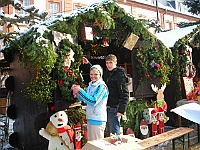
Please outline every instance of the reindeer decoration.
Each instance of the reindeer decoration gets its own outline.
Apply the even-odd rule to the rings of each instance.
[[[167,110],[167,104],[164,100],[164,94],[163,93],[166,87],[166,83],[163,85],[162,86],[159,90],[158,87],[155,85],[151,84],[152,90],[157,93],[157,98],[156,96],[157,99],[154,106],[155,109],[162,108],[164,112],[165,111]]]
[[[151,84],[152,90],[157,93],[157,97],[156,97],[157,99],[154,104],[154,108],[152,113],[152,115],[156,113],[157,114],[156,116],[157,122],[156,124],[154,119],[154,122],[152,122],[152,136],[157,135],[154,133],[156,133],[160,134],[164,132],[164,126],[165,120],[164,116],[165,116],[164,112],[167,111],[167,104],[164,100],[164,95],[163,93],[166,87],[166,83],[163,85],[162,85],[160,89],[155,85]],[[158,130],[157,128],[158,125]]]

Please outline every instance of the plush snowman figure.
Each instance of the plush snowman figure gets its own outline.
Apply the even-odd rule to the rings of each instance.
[[[40,135],[49,140],[49,143],[48,150],[74,150],[74,145],[73,140],[74,132],[68,124],[68,117],[65,111],[60,111],[58,112],[57,112],[50,117],[50,122],[47,126],[46,129],[42,128],[39,132]],[[54,128],[55,131],[53,131],[53,129],[49,129],[49,127],[51,124],[51,128]]]

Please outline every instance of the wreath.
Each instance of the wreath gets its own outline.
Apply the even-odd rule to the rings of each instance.
[[[81,46],[71,43],[68,39],[63,39],[59,44],[57,51],[58,56],[55,69],[55,72],[57,76],[57,84],[60,90],[61,94],[62,100],[72,101],[76,101],[76,98],[73,97],[71,88],[72,84],[78,84],[83,85],[81,73],[79,69],[80,63],[81,65],[81,60],[83,56],[83,50],[81,47]],[[67,62],[69,63],[67,67],[65,63],[66,59],[72,62]],[[72,55],[71,57],[71,53],[74,53],[73,57]],[[73,59],[74,59],[74,61],[70,60]]]
[[[154,44],[153,48],[149,49],[145,49],[141,43],[138,48],[136,52],[136,59],[137,61],[136,66],[138,70],[138,74],[140,78],[139,80],[141,85],[142,84],[149,80],[153,80],[153,78],[159,78],[161,83],[169,83],[169,79],[168,76],[171,71],[171,70],[168,64],[165,63],[167,58],[170,60],[170,57],[172,57],[170,51],[171,50],[163,50],[163,47],[161,46],[159,47],[158,45]],[[166,56],[171,56],[169,57]]]

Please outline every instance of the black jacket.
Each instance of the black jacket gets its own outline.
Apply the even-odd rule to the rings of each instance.
[[[105,82],[108,87],[109,91],[108,102],[107,101],[107,106],[109,106],[113,108],[118,108],[118,112],[124,114],[125,111],[129,100],[128,80],[128,78],[123,68],[121,67],[117,67],[111,71],[109,71],[107,70],[104,74],[103,78]]]

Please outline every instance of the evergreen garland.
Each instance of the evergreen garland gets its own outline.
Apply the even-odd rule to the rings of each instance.
[[[182,99],[182,92],[183,90],[181,84],[181,78],[185,75],[185,71],[187,64],[188,59],[187,58],[188,55],[186,49],[186,45],[188,45],[193,48],[194,47],[198,44],[199,44],[200,38],[199,34],[198,34],[200,30],[200,26],[197,26],[192,32],[186,35],[177,41],[174,46],[172,50],[173,54],[174,57],[172,67],[173,65],[173,69],[171,77],[173,83],[176,85],[175,90],[176,95],[175,96],[175,100],[177,101],[181,99]],[[195,39],[192,39],[193,38]]]
[[[21,54],[23,53],[22,58],[24,63],[30,64],[34,66],[36,70],[36,74],[35,75],[32,79],[28,86],[25,90],[26,92],[26,96],[39,103],[45,103],[52,102],[53,98],[52,93],[55,88],[56,88],[56,84],[51,75],[57,56],[56,52],[55,52],[51,43],[48,37],[45,37],[45,33],[42,37],[39,37],[40,36],[37,31],[38,36],[33,36],[32,39],[32,43],[29,45],[27,45],[26,50],[22,52],[21,50]],[[36,41],[37,38],[41,39],[40,42]]]
[[[191,46],[193,48],[196,46],[198,46],[196,45],[200,43],[199,40],[200,42],[200,26],[196,26],[198,27],[194,29],[188,36],[193,37],[194,35],[194,39],[193,39],[188,43],[190,47]]]
[[[62,95],[62,100],[73,101],[77,101],[73,97],[71,88],[72,84],[76,84],[83,85],[82,79],[80,74],[82,73],[79,71],[79,67],[81,63],[81,60],[83,56],[83,50],[80,45],[73,44],[67,39],[63,39],[59,44],[57,51],[58,57],[55,65],[56,67],[55,71],[58,78],[57,79],[57,83]],[[69,55],[71,48],[75,54],[74,57],[75,61],[71,63],[71,64],[70,68],[65,68],[64,63],[65,58]]]
[[[193,15],[194,14],[198,15],[200,12],[200,1],[198,0],[187,0],[186,2],[186,0],[182,3],[187,6],[188,9],[189,7],[189,13],[190,11]]]

